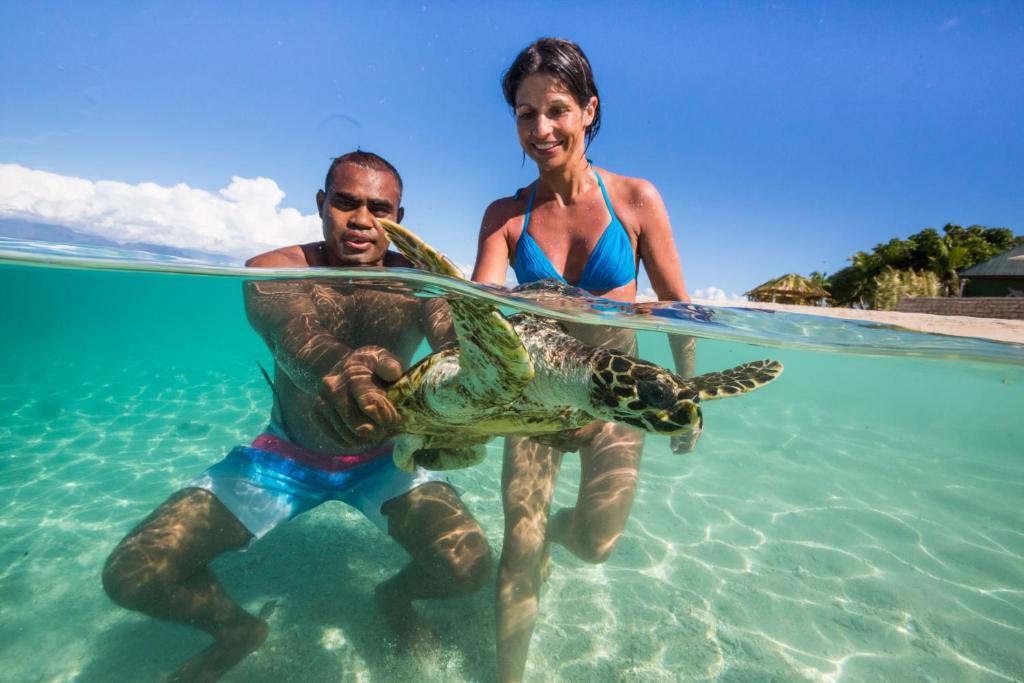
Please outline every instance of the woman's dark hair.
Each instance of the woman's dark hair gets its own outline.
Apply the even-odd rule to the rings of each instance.
[[[516,92],[524,79],[528,76],[538,73],[548,74],[560,81],[581,107],[585,107],[591,97],[598,97],[598,103],[592,123],[586,128],[585,137],[587,146],[599,131],[601,120],[600,100],[589,61],[580,47],[571,41],[558,38],[540,38],[520,52],[512,64],[504,74],[502,80],[502,90],[508,105],[514,109]]]

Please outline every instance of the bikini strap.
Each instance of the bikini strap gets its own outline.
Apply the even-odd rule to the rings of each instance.
[[[604,184],[599,174],[598,174],[596,170],[594,172],[606,204],[606,208],[608,209],[609,213],[613,219],[617,218],[616,214]]]
[[[521,236],[526,234],[528,227],[535,198],[537,189],[537,185],[535,184],[532,189],[529,197],[525,214],[524,219],[523,227],[521,232]]]

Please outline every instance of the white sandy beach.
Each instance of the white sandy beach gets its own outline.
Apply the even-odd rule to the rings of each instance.
[[[907,329],[935,334],[982,338],[1024,344],[1024,320],[1013,320],[959,316],[945,316],[926,314],[807,306],[741,301],[730,301],[726,304],[709,300],[693,299],[694,303],[711,306],[722,307],[757,308],[820,316],[862,320],[897,326]]]

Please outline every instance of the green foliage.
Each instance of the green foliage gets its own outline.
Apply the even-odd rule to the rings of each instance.
[[[875,286],[872,307],[877,310],[894,310],[899,299],[900,295],[900,276],[899,272],[890,266],[885,266],[879,274],[874,279]]]
[[[947,224],[940,235],[935,229],[927,228],[905,239],[895,238],[886,243],[876,245],[870,253],[861,251],[849,258],[851,265],[831,275],[824,286],[833,295],[833,305],[896,305],[892,298],[906,292],[904,288],[914,286],[903,273],[914,272],[919,279],[926,273],[932,274],[938,284],[938,294],[955,297],[959,291],[957,271],[972,266],[1024,242],[1024,236],[1015,236],[1010,228],[992,228],[976,225],[965,228],[959,225]]]
[[[919,271],[910,270],[899,271],[889,266],[885,266],[879,275],[874,278],[874,292],[872,302],[872,308],[879,310],[894,310],[900,299],[904,296],[938,296],[940,289],[940,279],[934,272],[925,270]]]
[[[874,279],[868,279],[865,271],[854,266],[849,266],[834,273],[829,279],[827,288],[833,296],[833,305],[852,305],[857,304],[863,307],[866,300],[873,297]]]

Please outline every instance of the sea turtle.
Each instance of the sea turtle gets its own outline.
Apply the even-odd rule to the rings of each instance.
[[[703,426],[699,401],[728,397],[751,391],[774,380],[783,371],[780,362],[766,360],[747,363],[731,369],[685,379],[662,367],[609,348],[588,346],[566,332],[560,323],[525,312],[504,317],[492,303],[459,294],[448,299],[459,347],[445,348],[421,360],[388,389],[388,395],[402,416],[402,431],[392,454],[397,467],[410,472],[417,465],[436,471],[473,466],[484,458],[486,442],[496,436],[549,433],[580,427],[596,419],[617,422],[662,435],[678,435]],[[463,274],[438,252],[400,224],[378,218],[393,245],[419,268],[463,280]]]

